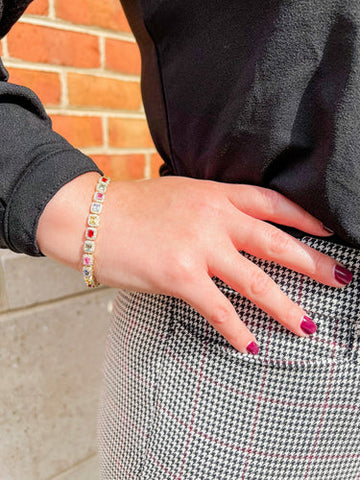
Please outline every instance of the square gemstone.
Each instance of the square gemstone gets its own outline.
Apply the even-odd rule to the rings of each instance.
[[[93,264],[93,256],[89,254],[84,254],[83,257],[83,265],[85,266],[89,266]]]
[[[91,269],[87,267],[83,267],[83,275],[88,278],[92,276],[92,271]]]
[[[106,191],[107,185],[102,183],[98,184],[97,183],[96,190],[97,191],[101,193],[104,193]]]
[[[97,234],[97,230],[96,229],[91,227],[87,227],[85,234],[86,238],[90,240],[95,240]]]
[[[95,249],[95,242],[90,240],[86,240],[84,243],[84,252],[87,253],[93,253]]]
[[[102,208],[102,204],[97,202],[92,202],[90,210],[93,213],[99,213],[97,214],[101,213]]]
[[[99,215],[95,214],[90,214],[88,218],[88,225],[91,227],[97,227],[99,224],[100,219]]]
[[[103,178],[102,176],[100,180],[99,178],[99,181],[107,184],[109,182],[109,178],[105,176],[103,176]]]
[[[94,200],[97,202],[103,202],[105,197],[104,193],[99,192],[95,192],[94,196]]]

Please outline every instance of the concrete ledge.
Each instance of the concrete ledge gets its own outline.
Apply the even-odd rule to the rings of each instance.
[[[90,290],[86,286],[80,273],[47,257],[32,257],[24,254],[20,254],[7,250],[0,250],[0,312],[14,309],[23,308],[32,305],[59,298],[84,292]]]
[[[85,294],[0,315],[0,375],[1,381],[0,402],[0,479],[5,480],[44,480],[54,477],[96,453],[96,419],[106,335],[110,316],[108,308],[116,293],[116,289],[105,288],[95,290]]]
[[[86,460],[77,466],[66,472],[58,476],[52,478],[49,480],[99,480],[98,463],[97,455]]]

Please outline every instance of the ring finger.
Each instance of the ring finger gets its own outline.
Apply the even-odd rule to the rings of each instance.
[[[316,327],[314,323],[303,309],[289,298],[271,278],[260,268],[242,255],[235,249],[233,245],[229,245],[225,250],[227,254],[221,257],[214,255],[209,263],[210,268],[212,273],[220,278],[232,288],[250,300],[289,330],[300,336],[305,336],[315,331]]]

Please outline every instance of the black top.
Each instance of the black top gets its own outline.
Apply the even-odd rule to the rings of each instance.
[[[360,246],[360,0],[121,0],[140,48],[143,62],[142,87],[144,106],[156,146],[167,164],[161,168],[161,175],[173,174],[228,182],[253,184],[277,190],[303,207],[339,235],[328,239]],[[283,227],[295,235],[305,234]]]
[[[145,110],[154,142],[165,163],[160,169],[160,175],[181,175],[225,182],[254,184],[277,190],[303,207],[338,234],[327,239],[360,247],[360,167],[359,156],[360,92],[360,62],[359,47],[360,3],[355,0],[121,0],[142,56],[142,91]],[[0,86],[0,120],[1,130],[0,167],[3,173],[0,185],[0,246],[35,256],[42,256],[35,242],[37,222],[46,204],[61,186],[84,171],[100,171],[91,159],[72,147],[51,129],[51,123],[36,95],[28,89],[6,83],[6,70],[2,67],[3,77]],[[0,20],[0,32],[3,36],[30,2],[13,0],[5,3]],[[298,237],[304,233],[282,227]]]

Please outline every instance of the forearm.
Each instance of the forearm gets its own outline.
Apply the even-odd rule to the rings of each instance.
[[[82,268],[82,261],[84,237],[90,206],[97,181],[100,175],[96,172],[88,172],[75,178],[63,186],[52,198],[46,206],[40,217],[37,230],[36,237],[37,243],[42,253],[47,256],[80,272]]]

